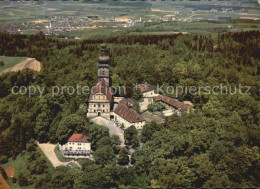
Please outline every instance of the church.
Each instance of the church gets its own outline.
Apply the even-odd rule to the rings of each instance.
[[[106,54],[106,45],[102,43],[101,48],[101,55],[98,59],[98,83],[91,89],[91,93],[88,100],[88,110],[87,117],[92,117],[101,116],[107,119],[110,119],[110,113],[113,107],[113,93],[112,89],[109,84],[110,83],[109,74],[109,64],[110,58]]]
[[[88,100],[88,106],[87,117],[91,118],[95,117],[100,116],[108,120],[112,119],[117,123],[122,125],[126,128],[132,125],[139,129],[141,129],[145,123],[145,121],[142,116],[138,114],[135,110],[132,109],[130,105],[125,102],[123,96],[121,102],[114,103],[113,90],[110,86],[111,81],[110,80],[109,70],[110,64],[109,66],[110,59],[107,53],[106,45],[102,43],[101,48],[101,55],[98,59],[98,81],[96,85],[91,89],[91,93]]]

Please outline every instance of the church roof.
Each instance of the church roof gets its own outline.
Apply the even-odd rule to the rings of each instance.
[[[98,93],[102,93],[102,94],[106,95],[106,96],[110,103],[113,101],[113,89],[107,85],[104,79],[101,80],[101,81],[96,84],[96,86],[95,86],[91,89],[91,93],[89,97],[89,102],[92,98],[92,96]]]
[[[86,135],[85,135],[81,133],[82,134],[73,134],[68,140],[68,142],[88,142]]]
[[[143,117],[140,115],[134,110],[130,108],[126,105],[123,103],[119,103],[118,107],[114,110],[114,114],[115,113],[126,120],[131,123],[142,122],[140,121],[145,121]]]

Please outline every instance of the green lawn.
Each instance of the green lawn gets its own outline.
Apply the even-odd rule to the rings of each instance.
[[[26,163],[25,158],[23,155],[19,154],[16,158],[17,159],[14,159],[10,158],[7,163],[2,166],[3,168],[6,167],[11,166],[15,168],[15,176],[13,177],[18,178],[18,174],[19,175],[22,173],[27,175],[28,173],[29,175],[29,172],[26,167],[25,164]],[[14,183],[13,184],[11,179],[8,179],[7,181],[10,186],[13,189],[13,188],[17,189],[15,188],[29,189],[33,189],[33,186],[21,187],[18,185],[18,182]]]
[[[57,144],[54,150],[55,153],[57,157],[61,162],[65,162],[71,160],[73,160],[73,158],[68,158],[64,157],[60,150],[59,149],[59,145]]]
[[[59,145],[57,144],[54,150],[55,153],[57,157],[61,162],[65,162],[65,158],[64,157],[59,149]]]
[[[4,56],[0,56],[0,61],[3,61],[4,62],[4,66],[2,67],[0,67],[0,71],[2,71],[15,65],[21,62],[27,58],[23,57],[12,57]]]
[[[21,153],[14,159],[10,158],[7,163],[6,163],[0,166],[4,168],[5,167],[11,166],[15,168],[15,178],[19,178],[17,177],[22,173],[25,175],[29,175],[30,173],[28,169],[26,167],[26,155],[22,155]],[[7,181],[11,188],[14,189],[32,189],[35,187],[32,185],[21,187],[18,184],[18,182],[14,183],[13,183],[11,179],[8,179]],[[47,164],[47,165],[50,169],[54,169],[53,165],[51,163],[48,159],[39,148],[38,146],[37,148],[39,152],[40,152],[42,157],[46,160]]]

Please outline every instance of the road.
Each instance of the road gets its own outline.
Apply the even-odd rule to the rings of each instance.
[[[125,146],[124,141],[124,132],[121,128],[117,127],[113,121],[110,121],[102,117],[96,117],[92,119],[91,118],[91,122],[93,122],[95,124],[101,125],[107,127],[109,130],[109,134],[112,135],[118,135],[119,137],[120,142],[121,142],[120,146]]]

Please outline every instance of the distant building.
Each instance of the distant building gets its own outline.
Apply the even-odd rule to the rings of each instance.
[[[139,88],[143,95],[143,97],[154,97],[159,95],[155,93],[154,90],[153,86],[147,83],[143,83],[145,84],[141,84],[140,83]]]
[[[72,157],[81,158],[88,157],[90,156],[91,148],[91,144],[87,139],[86,135],[82,134],[73,134],[68,140],[66,144],[62,145],[60,145],[60,149],[64,156],[67,157]]]

